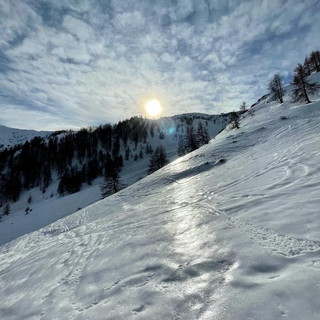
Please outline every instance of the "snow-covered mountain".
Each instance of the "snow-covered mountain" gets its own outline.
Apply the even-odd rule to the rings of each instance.
[[[40,131],[30,130],[11,128],[4,126],[0,125],[0,151],[4,149],[5,148],[12,147],[12,146],[25,143],[27,141],[29,141],[35,137],[45,137],[52,133],[53,132],[45,131]]]
[[[320,193],[319,185],[320,177],[320,99],[308,105],[288,102],[280,105],[265,98],[253,107],[254,115],[245,114],[238,130],[229,127],[208,144],[168,165],[118,193],[81,210],[46,227],[21,237],[0,247],[0,319],[216,319],[318,319],[320,314],[320,221],[319,217]],[[21,217],[26,225],[35,219],[40,219],[50,210],[63,211],[63,205],[51,209],[48,202],[41,212]],[[85,193],[70,196],[85,198]],[[1,222],[9,228],[9,219]]]

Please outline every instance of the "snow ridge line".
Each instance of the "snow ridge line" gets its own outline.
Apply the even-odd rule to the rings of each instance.
[[[278,233],[271,229],[256,226],[244,220],[240,220],[236,218],[232,218],[228,216],[225,212],[218,209],[207,204],[201,204],[201,206],[207,209],[210,209],[210,211],[219,216],[223,216],[226,221],[231,225],[243,233],[249,236],[250,239],[262,246],[270,249],[281,255],[289,257],[294,257],[301,254],[314,251],[320,250],[320,241],[313,240],[301,239],[286,235]]]

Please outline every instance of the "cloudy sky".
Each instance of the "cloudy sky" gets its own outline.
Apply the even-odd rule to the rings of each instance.
[[[149,99],[158,98],[164,107],[163,116],[189,112],[221,113],[238,109],[241,102],[246,101],[249,105],[265,93],[268,81],[275,72],[280,72],[289,80],[293,69],[310,51],[320,49],[320,0],[250,0],[31,0],[0,0],[0,124],[13,127],[46,130],[81,127],[116,121],[143,113],[143,104]]]

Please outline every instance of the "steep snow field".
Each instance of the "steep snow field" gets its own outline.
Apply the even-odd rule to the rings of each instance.
[[[0,151],[5,148],[13,146],[17,144],[21,144],[26,142],[37,136],[41,137],[45,137],[53,132],[45,131],[26,130],[22,129],[11,128],[4,126],[0,125]]]
[[[307,105],[284,103],[280,105],[262,100],[254,109],[254,116],[245,115],[239,130],[226,129],[207,145],[179,159],[128,188],[37,231],[23,236],[0,247],[0,319],[213,319],[217,320],[240,319],[320,319],[320,221],[319,217],[320,195],[320,100]]]

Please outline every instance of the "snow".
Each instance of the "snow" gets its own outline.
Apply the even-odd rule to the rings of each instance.
[[[94,185],[77,193],[62,197],[56,196],[50,197],[50,195],[57,187],[57,183],[53,184],[47,191],[44,197],[41,191],[34,189],[24,194],[20,200],[12,205],[11,209],[12,213],[6,217],[2,217],[2,221],[0,223],[0,245],[4,244],[30,232],[35,231],[56,221],[61,218],[68,216],[68,215],[97,201],[101,198],[99,185],[102,181],[102,178],[96,180]],[[26,206],[32,209],[27,216],[25,213]],[[29,194],[32,194],[32,201],[29,205],[28,200]]]
[[[179,159],[109,198],[99,201],[37,231],[27,234],[0,247],[0,319],[6,319],[257,319],[320,319],[320,222],[319,215],[320,193],[319,183],[320,179],[320,99],[308,105],[286,102],[280,105],[263,99],[254,108],[254,116],[245,114],[238,130],[229,128],[225,130],[207,145]]]
[[[4,126],[0,125],[0,151],[5,148],[24,143],[27,141],[29,141],[33,138],[37,136],[41,137],[45,137],[52,133],[53,132],[45,131],[40,131],[30,130],[11,128]]]

